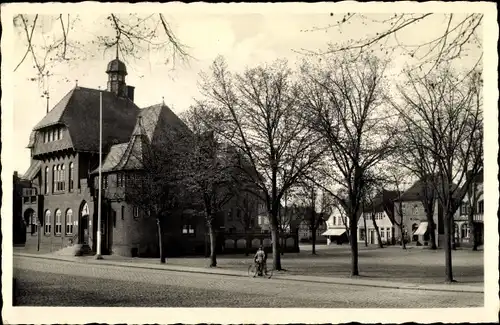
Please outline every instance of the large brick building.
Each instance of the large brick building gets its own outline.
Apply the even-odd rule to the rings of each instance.
[[[137,159],[133,157],[145,139],[152,145],[161,145],[163,138],[174,132],[190,132],[185,124],[164,104],[141,109],[134,103],[134,87],[126,85],[125,79],[127,72],[126,65],[117,58],[108,63],[106,72],[108,76],[107,89],[103,91],[76,86],[63,97],[34,128],[30,136],[28,147],[31,151],[31,164],[23,178],[31,182],[31,187],[23,190],[23,216],[27,231],[26,248],[37,247],[41,250],[54,251],[76,243],[83,245],[95,252],[97,231],[97,185],[95,171],[99,165],[99,121],[100,93],[102,93],[102,142],[103,158],[102,247],[102,254],[137,255],[156,255],[158,250],[156,222],[147,218],[141,218],[139,210],[115,194],[124,188],[123,178],[132,170]],[[199,232],[190,230],[185,234],[192,237]],[[183,235],[183,225],[173,232]],[[195,227],[203,227],[203,223],[197,222]],[[200,228],[199,234],[203,239],[204,233]]]

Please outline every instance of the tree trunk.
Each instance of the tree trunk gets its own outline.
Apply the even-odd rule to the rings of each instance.
[[[163,244],[163,233],[160,220],[158,219],[157,218],[158,237],[159,243],[159,247],[160,263],[166,263],[166,258],[164,249]]]
[[[210,250],[210,267],[215,267],[217,266],[216,255],[216,236],[215,231],[211,223],[209,226]]]
[[[312,254],[315,255],[316,255],[316,229],[312,229]]]
[[[274,270],[282,270],[281,265],[281,258],[279,250],[279,240],[278,231],[277,227],[273,226],[271,229],[272,250],[273,256],[273,264]]]
[[[435,232],[436,226],[434,222],[433,215],[433,213],[427,213],[428,229],[429,234],[430,238],[430,247],[432,250],[436,250],[437,248]]]
[[[456,250],[456,245],[457,245],[455,233],[455,229],[454,224],[455,226],[454,219],[448,219],[448,223],[450,231],[451,241],[451,246],[452,250]],[[461,231],[459,230],[458,230],[459,232]]]
[[[245,256],[249,256],[250,246],[251,242],[250,244],[250,236],[248,232],[246,230],[245,233]]]
[[[380,231],[377,224],[375,218],[375,216],[372,212],[371,217],[377,236],[378,240],[378,244],[379,248],[383,248],[383,245],[381,237]]]
[[[446,211],[444,226],[445,248],[444,246],[445,252],[445,281],[449,283],[454,282],[452,270],[452,237],[453,239],[452,233],[451,224],[450,220],[453,221],[453,214]]]
[[[358,259],[358,253],[357,230],[357,219],[356,212],[352,212],[349,217],[350,229],[350,233],[351,255],[351,275],[354,276],[358,276],[359,274]]]
[[[366,217],[364,213],[363,214],[363,219],[364,227],[365,235],[364,237],[365,247],[368,247],[367,230],[366,221]]]
[[[406,249],[406,246],[404,232],[404,225],[402,219],[401,222],[399,226],[400,228],[401,237],[401,241],[402,249]]]

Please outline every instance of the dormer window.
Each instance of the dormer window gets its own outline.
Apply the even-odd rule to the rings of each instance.
[[[44,132],[44,143],[61,140],[63,136],[63,128],[61,127],[54,127],[56,128],[52,128]]]

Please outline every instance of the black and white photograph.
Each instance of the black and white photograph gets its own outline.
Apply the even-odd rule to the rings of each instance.
[[[3,319],[9,323],[313,323],[481,322],[498,320],[498,198],[498,77],[496,4],[483,2],[325,3],[110,3],[86,2],[75,4],[10,3],[1,5],[2,41],[2,275]]]

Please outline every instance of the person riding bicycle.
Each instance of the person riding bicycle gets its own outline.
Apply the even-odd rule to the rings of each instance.
[[[259,270],[259,274],[257,275],[261,276],[263,271],[264,271],[265,274],[267,274],[267,269],[266,262],[267,256],[261,245],[254,256],[254,261],[258,270]]]

